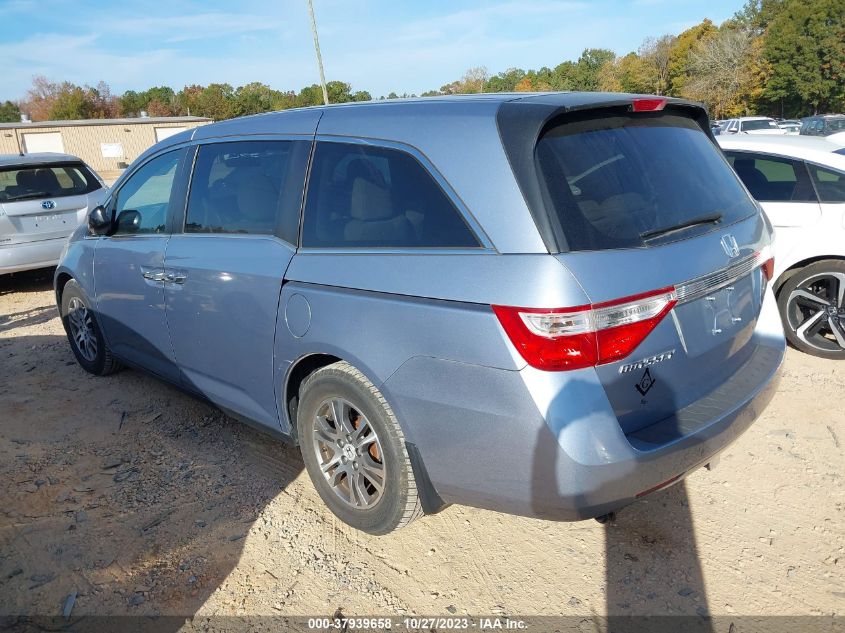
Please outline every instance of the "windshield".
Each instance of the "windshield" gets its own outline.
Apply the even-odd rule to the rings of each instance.
[[[41,198],[56,198],[86,194],[101,188],[101,184],[83,163],[66,163],[64,164],[48,164],[33,166],[19,166],[0,169],[0,202],[10,202]]]
[[[718,225],[730,224],[758,212],[757,208],[719,151],[694,120],[674,114],[644,113],[613,116],[584,116],[560,120],[546,129],[536,146],[536,160],[553,224],[563,235],[570,250],[595,250],[651,246],[708,232]]]
[[[777,123],[773,120],[753,120],[749,121],[744,121],[742,124],[742,131],[749,131],[767,129],[779,129]]]

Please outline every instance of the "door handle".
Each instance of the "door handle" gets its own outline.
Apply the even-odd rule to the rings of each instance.
[[[156,269],[142,268],[142,275],[144,279],[157,282],[161,282],[165,281],[165,273],[163,269]]]
[[[166,283],[184,284],[187,278],[187,274],[180,271],[175,271],[169,270],[164,273],[163,278]]]

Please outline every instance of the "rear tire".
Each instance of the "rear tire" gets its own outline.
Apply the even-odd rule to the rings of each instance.
[[[823,260],[809,265],[797,271],[783,284],[778,293],[778,305],[787,340],[796,349],[818,357],[834,360],[845,360],[845,260]]]
[[[374,535],[383,535],[408,524],[423,514],[415,480],[401,429],[391,409],[378,389],[358,370],[346,362],[337,362],[316,371],[306,378],[300,388],[297,412],[297,431],[305,467],[322,500],[338,518],[355,528]]]
[[[66,332],[71,348],[80,366],[88,372],[96,375],[103,376],[113,373],[121,367],[120,363],[113,357],[108,347],[94,312],[76,280],[70,279],[63,288],[60,312],[62,323]]]

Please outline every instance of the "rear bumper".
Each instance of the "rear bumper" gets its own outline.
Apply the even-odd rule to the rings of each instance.
[[[601,515],[634,502],[639,494],[672,479],[680,479],[725,449],[760,415],[776,391],[786,344],[771,303],[753,336],[754,352],[732,377],[704,397],[663,420],[627,435],[623,432],[594,370],[547,372],[527,368],[520,371],[508,371],[428,358],[412,358],[383,385],[405,430],[406,439],[417,446],[432,485],[444,501],[522,515],[559,520],[578,520]]]
[[[0,246],[0,274],[4,274],[53,266],[57,265],[68,237]]]

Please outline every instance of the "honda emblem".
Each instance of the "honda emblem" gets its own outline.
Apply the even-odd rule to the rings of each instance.
[[[737,257],[739,254],[739,247],[736,240],[733,235],[729,234],[725,234],[721,239],[721,243],[723,248],[727,255],[731,258]]]

